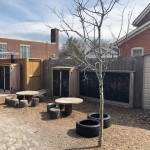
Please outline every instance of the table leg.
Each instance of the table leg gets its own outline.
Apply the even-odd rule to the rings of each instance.
[[[64,114],[68,116],[72,113],[72,104],[68,104],[70,105],[65,105],[65,109]]]

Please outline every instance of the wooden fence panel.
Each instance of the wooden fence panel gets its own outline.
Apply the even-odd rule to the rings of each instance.
[[[120,58],[115,60],[111,62],[109,62],[109,64],[107,66],[107,70],[127,70],[134,71],[136,67],[136,64],[138,60],[132,57],[129,57],[125,58]],[[56,60],[45,60],[45,61],[50,63],[48,63],[51,67],[58,66],[76,66],[80,68],[80,69],[84,69],[85,66],[79,61],[78,60],[68,59],[58,59]],[[89,62],[94,65],[96,61],[94,60],[96,59],[89,59]]]
[[[28,80],[27,84],[26,85],[26,90],[30,90],[30,89],[34,90],[38,90],[43,88],[43,77],[42,77],[43,75],[42,62],[41,60],[33,59],[29,59],[27,62],[27,72],[26,76]]]
[[[38,90],[43,88],[43,60],[41,59],[14,59],[14,63],[16,63],[20,64],[20,89],[23,90]],[[10,63],[10,59],[0,59],[0,64],[6,63]]]
[[[108,64],[107,69],[107,71],[111,70],[122,71],[131,71],[135,72],[134,75],[134,93],[133,106],[136,107],[142,107],[142,94],[143,76],[143,57],[139,57],[135,58],[131,57],[126,57],[128,58],[119,58],[116,60]],[[50,72],[50,68],[56,66],[77,66],[81,71],[84,67],[85,66],[78,61],[77,61],[70,59],[59,59],[55,60],[45,60],[44,63],[44,73],[45,71],[44,78],[44,87],[49,88],[48,84],[47,86],[47,81],[50,77],[50,75],[46,73],[49,72]],[[91,58],[90,63],[91,61],[93,65],[95,62],[95,60]]]

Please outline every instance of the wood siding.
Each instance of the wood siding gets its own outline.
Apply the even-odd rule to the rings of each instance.
[[[135,58],[131,57],[128,57],[124,58],[119,58],[113,62],[108,65],[108,67],[107,71],[112,71],[116,70],[116,72],[119,71],[117,72],[133,71],[134,77],[133,82],[134,80],[134,89],[132,89],[134,93],[133,96],[133,107],[139,108],[142,107],[142,101],[143,77],[143,57],[139,57]],[[83,70],[84,66],[78,61],[77,61],[70,59],[60,59],[62,60],[56,59],[58,60],[44,60],[44,88],[47,89],[51,90],[52,85],[51,87],[50,85],[52,84],[50,80],[51,76],[50,72],[50,68],[56,66],[80,66],[79,69],[79,70]],[[94,59],[89,60],[94,64],[95,63]],[[76,80],[78,80],[77,82],[79,83],[79,79]]]
[[[143,83],[143,108],[145,109],[149,109],[150,111],[150,55],[146,55],[148,56],[145,56],[144,61],[144,68]]]
[[[14,63],[18,64],[16,63],[20,64],[20,90],[38,90],[43,88],[43,60],[41,59],[16,59],[15,58]],[[10,63],[10,59],[0,59],[0,64]]]
[[[79,71],[74,67],[52,67],[51,70],[51,79],[49,83],[51,87],[52,96],[54,92],[53,86],[54,88],[53,83],[53,77],[54,79],[53,75],[53,71],[60,71],[60,95],[61,93],[62,88],[61,90],[62,79],[63,81],[62,76],[62,71],[68,71],[69,73],[69,86],[68,84],[69,88],[68,86],[69,91],[69,95],[66,97],[70,96],[68,97],[79,97]]]

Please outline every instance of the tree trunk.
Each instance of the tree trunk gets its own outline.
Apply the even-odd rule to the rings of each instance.
[[[99,72],[100,70],[99,74],[100,78],[99,79],[99,88],[100,102],[99,110],[100,116],[100,128],[99,133],[98,146],[102,147],[101,146],[103,141],[103,114],[104,104],[103,89],[103,84],[102,69],[102,65],[100,62],[100,67]]]

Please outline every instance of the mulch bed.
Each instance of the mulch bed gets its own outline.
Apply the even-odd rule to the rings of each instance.
[[[104,129],[103,138],[103,144],[101,148],[97,148],[98,138],[84,138],[76,134],[75,127],[77,121],[86,118],[88,113],[95,112],[99,110],[99,103],[95,102],[84,100],[84,102],[78,105],[73,105],[73,111],[71,116],[58,119],[54,120],[50,119],[49,115],[47,112],[47,102],[54,102],[54,98],[50,98],[45,102],[40,103],[37,107],[15,108],[9,107],[5,105],[1,99],[0,104],[0,114],[4,114],[8,117],[23,121],[25,125],[26,124],[33,126],[37,129],[37,134],[41,134],[41,139],[46,141],[49,146],[53,146],[57,149],[66,149],[70,150],[87,149],[91,149],[117,150],[135,149],[146,150],[150,149],[150,111],[145,111],[141,109],[131,108],[126,108],[119,106],[105,105],[104,112],[111,114],[111,127]]]

